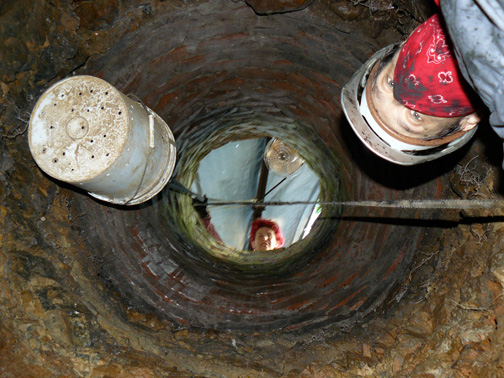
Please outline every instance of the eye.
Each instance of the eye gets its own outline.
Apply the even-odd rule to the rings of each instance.
[[[394,88],[395,82],[389,77],[387,77],[387,83],[390,88]]]
[[[421,121],[422,119],[421,115],[417,112],[413,110],[410,111],[410,112],[414,119],[418,121]]]

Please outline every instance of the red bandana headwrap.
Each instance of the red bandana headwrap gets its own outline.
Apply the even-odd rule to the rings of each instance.
[[[470,100],[476,96],[460,73],[455,59],[451,52],[450,43],[441,26],[437,13],[419,26],[409,37],[401,49],[394,72],[394,98],[408,108],[427,115],[446,118],[463,116],[473,113],[475,109]]]

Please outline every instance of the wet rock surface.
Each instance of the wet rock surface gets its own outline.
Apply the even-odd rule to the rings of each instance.
[[[498,377],[504,375],[504,358],[501,346],[504,341],[504,246],[503,242],[504,224],[495,219],[492,223],[463,223],[449,226],[419,242],[419,248],[402,282],[380,310],[368,321],[351,328],[328,326],[307,331],[230,332],[180,327],[146,306],[138,306],[113,286],[106,271],[95,269],[102,263],[86,241],[85,223],[93,220],[74,206],[75,201],[95,203],[89,197],[47,177],[35,165],[27,146],[26,123],[36,98],[50,84],[85,65],[90,56],[106,52],[117,39],[149,22],[158,13],[191,6],[181,1],[122,2],[118,1],[88,2],[61,1],[25,2],[4,2],[0,7],[2,40],[1,44],[0,169],[0,377],[97,377],[417,377]],[[485,149],[477,144],[452,167],[450,183],[454,198],[495,198],[499,185],[499,163],[487,149],[501,150],[500,144],[484,133]],[[320,9],[326,19],[346,17],[354,22],[370,11],[364,7],[357,16],[339,2],[315,2],[310,7]],[[331,14],[324,13],[336,3]],[[418,5],[409,4],[408,12]]]

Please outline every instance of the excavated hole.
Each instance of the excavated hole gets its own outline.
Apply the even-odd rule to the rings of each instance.
[[[356,140],[343,117],[340,104],[340,88],[377,47],[369,37],[354,32],[350,41],[348,35],[305,12],[259,18],[247,5],[230,3],[228,9],[206,8],[206,18],[188,18],[185,11],[158,18],[120,41],[104,56],[90,62],[85,73],[101,76],[126,94],[133,93],[166,120],[175,135],[178,150],[177,163],[173,177],[189,187],[199,161],[211,150],[232,140],[269,135],[296,146],[321,179],[321,198],[326,201],[351,200],[393,200],[405,198],[445,197],[450,191],[445,172],[452,168],[458,156],[418,167],[406,168],[391,165],[374,157]],[[338,222],[338,208],[324,208],[321,221],[309,237],[287,249],[280,258],[243,263],[236,255],[211,254],[189,200],[166,189],[148,204],[126,209],[107,206],[84,197],[78,199],[76,205],[88,218],[81,226],[87,234],[89,249],[100,263],[93,268],[129,306],[153,310],[178,325],[229,330],[305,329],[331,324],[350,327],[389,303],[388,299],[407,276],[416,253],[434,238],[439,229],[431,229],[423,222],[402,222],[396,218],[409,217],[398,211],[376,211],[374,220],[359,219],[362,214],[346,211],[346,221]]]
[[[274,137],[295,146],[318,177],[322,178],[320,184],[321,190],[320,201],[340,201],[344,199],[339,190],[340,167],[337,158],[328,160],[320,147],[324,142],[312,135],[312,129],[309,125],[301,126],[289,118],[263,113],[260,118],[246,119],[249,115],[236,111],[215,119],[206,128],[207,132],[195,138],[188,137],[180,154],[180,162],[175,173],[185,187],[190,187],[201,161],[209,152],[222,146],[231,141],[264,137]],[[160,203],[160,219],[170,218],[184,234],[188,240],[213,256],[229,264],[242,272],[253,275],[277,273],[288,271],[305,250],[314,250],[310,241],[313,235],[273,254],[269,252],[244,253],[244,251],[226,247],[218,242],[202,227],[192,206],[192,202],[190,197],[174,193],[166,189],[167,202]],[[318,240],[337,226],[326,222],[324,226],[316,230]],[[327,208],[322,217],[337,217],[338,208]]]
[[[0,48],[8,59],[2,86],[7,104],[3,104],[0,183],[1,265],[2,275],[0,341],[2,373],[15,377],[207,377],[410,376],[501,376],[500,340],[504,320],[502,219],[479,219],[448,225],[435,221],[445,213],[350,212],[324,235],[315,235],[303,253],[281,274],[248,275],[207,253],[176,225],[166,207],[174,205],[168,195],[142,206],[120,208],[95,199],[42,173],[31,156],[22,119],[40,93],[84,63],[82,72],[104,77],[126,94],[136,95],[169,122],[183,153],[203,133],[206,145],[214,132],[204,121],[218,122],[231,109],[254,111],[242,119],[269,125],[267,107],[301,127],[312,130],[324,159],[335,164],[344,199],[500,198],[502,142],[487,125],[481,125],[474,143],[461,153],[426,166],[403,169],[385,164],[369,154],[349,131],[339,109],[339,88],[374,49],[402,38],[382,29],[391,10],[376,12],[348,0],[314,1],[305,11],[266,17],[247,14],[244,1],[151,1],[151,13],[143,15],[141,2],[57,2],[13,2],[1,16],[10,45]],[[338,4],[353,12],[360,9],[361,19],[340,23],[328,7]],[[399,9],[406,2],[415,10],[432,1],[398,1]],[[380,46],[356,30],[361,27],[381,39]],[[94,16],[103,9],[110,16],[106,25]],[[316,13],[317,9],[333,19],[329,26]],[[417,12],[410,12],[398,21],[408,21]],[[104,9],[104,4],[118,4],[116,9]],[[96,58],[111,48],[110,54]]]

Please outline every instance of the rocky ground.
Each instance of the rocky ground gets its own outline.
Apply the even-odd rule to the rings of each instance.
[[[76,213],[71,204],[78,194],[53,182],[37,168],[28,151],[26,131],[27,122],[37,91],[85,64],[90,55],[102,53],[121,35],[139,27],[161,10],[184,6],[185,1],[101,1],[42,0],[5,2],[0,5],[0,98],[0,154],[0,378],[12,378],[200,377],[330,377],[407,378],[504,377],[504,226],[504,222],[478,223],[466,222],[441,231],[435,242],[422,249],[405,281],[404,289],[391,298],[386,311],[374,314],[369,321],[349,329],[330,327],[301,332],[219,332],[208,330],[174,328],[171,323],[151,312],[132,307],[93,275],[92,267],[86,263],[89,254],[75,220],[86,215]],[[314,1],[329,18],[336,17],[357,20],[366,12],[376,12],[374,33],[384,39],[383,28],[410,28],[427,8],[406,4],[392,21],[379,18],[379,12],[397,3],[384,1],[352,1],[364,5],[357,9],[350,7],[348,1]],[[454,192],[464,198],[486,198],[499,189],[494,167],[465,160],[454,171],[451,179]],[[250,1],[252,6],[265,6],[259,1]],[[299,0],[291,6],[303,7]]]

